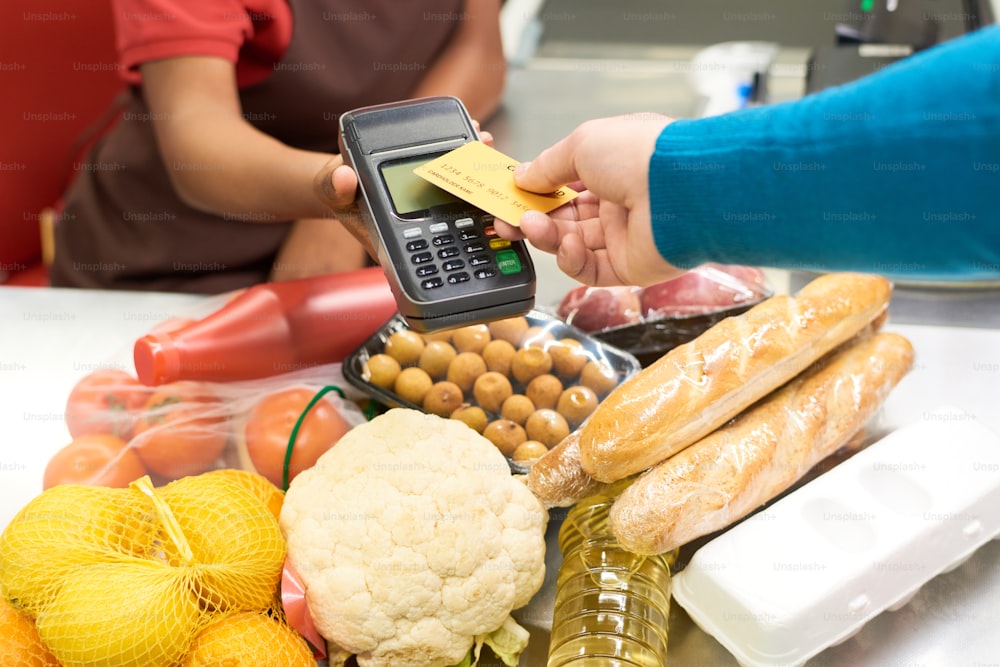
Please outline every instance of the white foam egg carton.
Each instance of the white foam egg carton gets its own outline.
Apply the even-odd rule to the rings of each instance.
[[[965,412],[950,407],[926,414],[922,420],[895,431],[702,546],[673,580],[673,596],[695,623],[718,640],[745,667],[797,667],[829,646],[845,641],[878,614],[904,605],[928,580],[961,564],[979,547],[1000,535],[1000,438]]]

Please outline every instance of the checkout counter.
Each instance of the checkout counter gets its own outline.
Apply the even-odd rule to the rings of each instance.
[[[90,371],[112,365],[128,368],[132,342],[160,320],[196,309],[205,297],[173,294],[100,292],[0,287],[0,422],[4,425],[0,464],[0,527],[39,490],[46,460],[67,440],[62,415],[65,398],[76,379]],[[693,53],[683,49],[621,46],[589,47],[586,55],[551,51],[512,69],[502,111],[485,126],[495,135],[497,148],[517,158],[528,159],[585,119],[649,109],[676,116],[696,116],[699,106],[686,63]],[[959,407],[1000,433],[1000,286],[939,287],[898,285],[886,328],[907,335],[916,349],[916,366],[891,395],[875,421],[873,433],[884,433],[919,420],[924,413],[946,404]],[[904,606],[876,617],[857,634],[808,662],[809,667],[841,666],[862,667],[907,666],[946,667],[996,664],[999,648],[1000,542],[994,539],[957,568],[931,580]],[[564,511],[555,510],[548,532],[547,575],[542,589],[527,607],[514,614],[533,636],[520,664],[535,667],[545,664],[559,558],[556,536]],[[724,667],[737,665],[735,659],[676,604],[672,605],[669,634],[669,664],[675,666]],[[778,53],[769,81],[771,100],[792,99],[803,93],[808,50],[787,48]],[[560,273],[551,257],[536,255],[539,278],[538,305],[554,305],[575,283]],[[777,292],[795,291],[810,276],[769,270],[768,276]],[[490,667],[501,664],[490,657],[479,664]],[[947,456],[947,443],[941,443],[941,456]]]
[[[4,426],[0,463],[0,525],[6,525],[17,511],[40,491],[43,470],[49,457],[67,441],[62,416],[65,398],[77,379],[91,370],[109,366],[128,367],[132,342],[159,321],[176,314],[196,312],[206,297],[172,294],[86,291],[8,287],[0,290],[0,421]],[[808,667],[884,667],[888,665],[931,667],[982,666],[993,664],[1000,653],[1000,639],[995,630],[1000,619],[1000,541],[994,539],[956,569],[931,580],[901,609],[880,614],[849,640],[827,650],[809,662]],[[873,424],[874,435],[920,420],[924,413],[946,404],[961,408],[1000,433],[1000,415],[995,407],[1000,388],[1000,312],[994,302],[992,323],[958,326],[933,323],[897,323],[893,314],[885,328],[907,335],[916,349],[916,366],[891,395]],[[524,667],[538,667],[545,664],[557,572],[560,560],[556,537],[564,511],[553,510],[547,535],[546,578],[542,588],[529,605],[514,614],[531,633],[531,642],[520,663]],[[679,605],[672,604],[669,631],[669,665],[693,667],[736,667],[738,663],[721,645],[695,625]],[[980,312],[997,294],[986,290],[962,295],[969,312]],[[479,663],[485,667],[501,667],[490,658]],[[552,300],[555,292],[547,290],[539,296]],[[938,311],[931,302],[925,309],[932,316]],[[941,443],[941,456],[947,456],[948,443]]]

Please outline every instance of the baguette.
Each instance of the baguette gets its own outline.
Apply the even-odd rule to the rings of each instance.
[[[583,470],[601,482],[613,482],[648,468],[701,439],[804,370],[821,357],[860,332],[886,310],[891,294],[891,284],[882,276],[836,272],[819,277],[801,289],[795,297],[776,295],[738,316],[725,319],[691,341],[674,349],[615,389],[596,409],[582,428],[579,446]]]
[[[547,509],[558,507],[568,507],[588,496],[603,491],[608,485],[593,478],[584,470],[580,461],[579,446],[580,430],[578,429],[536,461],[525,478],[528,487]],[[869,326],[855,337],[855,339],[876,333],[885,322],[887,312],[883,311]],[[851,340],[843,345],[851,345]]]
[[[600,491],[605,485],[589,476],[580,465],[579,450],[580,428],[571,433],[558,444],[537,460],[531,467],[528,473],[526,483],[529,489],[541,502],[547,508],[571,506],[581,499]]]
[[[568,507],[591,495],[601,492],[610,485],[596,480],[584,470],[580,461],[579,450],[580,431],[578,428],[534,463],[526,476],[526,485],[547,509],[558,507]],[[855,340],[871,335],[879,330],[885,321],[884,312],[882,317],[877,318],[871,325],[856,336]],[[864,428],[844,447],[857,449],[863,442]],[[844,346],[852,344],[853,340],[846,342]]]
[[[725,527],[790,487],[816,464],[850,442],[876,412],[887,395],[912,366],[913,348],[902,335],[882,332],[846,345],[718,430],[639,476],[614,503],[610,515],[611,529],[624,548],[639,554],[663,553]]]

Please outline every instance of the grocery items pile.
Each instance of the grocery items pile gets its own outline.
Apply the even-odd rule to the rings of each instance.
[[[634,476],[633,484],[616,500],[610,514],[612,530],[624,547],[637,553],[664,553],[734,522],[793,484],[817,463],[847,443],[866,424],[912,364],[913,350],[907,340],[897,334],[877,333],[891,297],[891,283],[876,275],[826,274],[807,285],[795,296],[774,296],[741,315],[725,319],[694,340],[672,350],[611,393],[579,431],[535,463],[528,476],[528,485],[547,506],[569,505],[607,483]]]
[[[353,656],[361,667],[474,664],[483,645],[514,666],[529,637],[510,615],[533,599],[544,578],[546,507],[568,506],[601,489],[628,487],[614,501],[608,519],[616,541],[634,554],[663,554],[732,523],[785,490],[862,429],[912,363],[912,348],[902,336],[878,332],[892,290],[888,282],[876,276],[831,273],[791,297],[773,297],[716,324],[641,371],[636,359],[542,312],[428,335],[416,334],[395,317],[340,363],[243,382],[176,381],[149,388],[123,371],[98,371],[83,378],[68,399],[66,417],[73,441],[50,461],[43,493],[26,506],[0,537],[0,589],[25,650],[64,665],[190,665],[237,660],[234,664],[314,664],[311,647],[288,624],[279,582],[293,568],[304,592],[303,603],[335,666]],[[369,421],[356,403],[330,392],[342,378],[391,409]]]

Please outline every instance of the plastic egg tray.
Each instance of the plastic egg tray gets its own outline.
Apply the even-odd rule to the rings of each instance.
[[[1000,534],[1000,438],[963,411],[949,408],[926,414],[921,421],[895,431],[702,546],[673,580],[673,596],[703,630],[715,637],[745,667],[800,666],[827,647],[847,639],[878,614],[901,607],[930,579],[961,564],[977,549]]]

